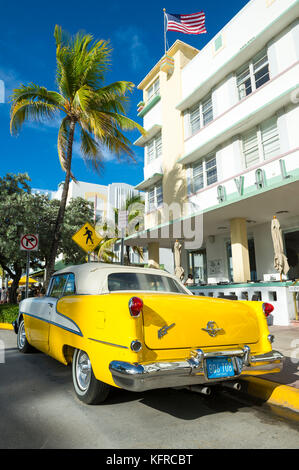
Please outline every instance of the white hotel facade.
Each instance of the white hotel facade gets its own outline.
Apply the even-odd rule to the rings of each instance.
[[[181,205],[181,220],[194,219],[196,213],[201,212],[203,221],[203,237],[198,247],[186,250],[182,236],[182,265],[186,274],[191,273],[198,285],[193,291],[204,295],[235,294],[238,298],[270,300],[277,305],[273,324],[288,324],[297,317],[293,295],[289,291],[289,280],[299,277],[299,2],[294,0],[252,0],[200,51],[181,41],[176,41],[137,87],[143,91],[143,100],[139,106],[139,114],[148,133],[134,143],[145,148],[144,179],[136,188],[146,193],[145,237],[137,242],[148,247],[149,257],[153,263],[162,264],[170,271],[174,271],[173,248],[176,236],[161,238],[161,226],[167,225],[165,207],[175,202]],[[279,219],[283,233],[286,252],[291,269],[281,283],[273,265],[274,255],[270,226],[273,215]],[[128,244],[136,244],[136,235],[127,239]]]

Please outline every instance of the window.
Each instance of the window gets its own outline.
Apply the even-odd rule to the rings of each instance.
[[[203,123],[203,127],[204,126],[213,120],[213,116],[212,99],[210,96],[207,100],[202,103],[202,112],[203,120],[202,118]]]
[[[148,212],[150,212],[159,207],[163,204],[163,195],[162,184],[161,184],[154,187],[150,190],[148,192]]]
[[[248,63],[244,65],[237,71],[236,76],[238,92],[239,100],[241,100],[257,89],[269,80],[270,80],[269,69],[269,65],[267,53],[265,49],[260,52]]]
[[[146,146],[146,163],[148,164],[155,159],[161,156],[162,154],[162,142],[161,131],[157,136],[151,139]]]
[[[199,103],[198,103],[189,110],[189,127],[191,135],[192,135],[201,128],[203,127],[213,120],[213,115],[212,98],[210,95],[208,98]]]
[[[194,164],[192,167],[192,178],[191,191],[192,193],[196,192],[205,187],[217,182],[217,171],[216,156],[214,155],[204,159],[199,163]]]
[[[49,290],[49,294],[48,295],[52,297],[59,298],[63,296],[64,295],[70,295],[75,294],[75,278],[74,274],[70,273],[72,274],[68,274],[58,275],[53,277],[51,283]]]
[[[206,175],[207,185],[210,185],[216,182],[217,180],[217,171],[216,162],[216,158],[215,156],[205,161],[206,171]]]
[[[67,279],[63,295],[72,295],[76,293],[75,284],[75,277],[73,273],[69,274]]]
[[[220,35],[215,39],[214,43],[214,47],[215,51],[218,51],[223,45],[222,36]]]
[[[166,292],[181,293],[186,294],[186,291],[181,287],[177,281],[167,276],[163,276],[154,274],[136,273],[129,272],[127,273],[115,273],[108,275],[108,291],[145,291]]]
[[[159,80],[158,78],[147,90],[147,102],[150,102],[155,96],[159,95]]]
[[[195,192],[203,188],[204,186],[204,178],[203,167],[203,163],[199,163],[201,164],[194,165],[193,168],[193,191],[191,192]]]
[[[261,161],[272,158],[278,155],[280,150],[279,135],[277,125],[277,117],[272,117],[253,129],[252,129],[242,136],[242,146],[245,162],[245,166],[249,167]]]

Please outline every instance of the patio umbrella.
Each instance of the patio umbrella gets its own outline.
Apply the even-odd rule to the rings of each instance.
[[[175,275],[178,279],[182,280],[184,276],[184,270],[181,266],[181,250],[182,246],[177,239],[174,245],[174,251],[175,271]]]
[[[271,227],[271,233],[273,242],[274,252],[274,267],[280,274],[280,280],[282,280],[282,274],[287,274],[290,268],[288,262],[286,255],[284,254],[282,234],[281,228],[278,220],[275,215],[272,220]]]
[[[22,276],[24,277],[21,277],[20,282],[19,280],[19,285],[26,285],[26,276]],[[29,277],[29,284],[37,283],[38,281],[35,279]],[[11,285],[13,281],[11,279],[8,283],[8,285]]]

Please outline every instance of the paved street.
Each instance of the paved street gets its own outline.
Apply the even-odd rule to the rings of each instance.
[[[0,338],[5,344],[5,363],[0,364],[0,436],[0,448],[59,448],[158,449],[265,448],[299,448],[299,423],[272,414],[267,408],[233,399],[229,393],[220,393],[214,400],[183,390],[159,390],[136,394],[114,389],[106,403],[98,406],[87,406],[78,401],[74,394],[70,369],[41,353],[22,355],[16,350],[16,337],[13,332],[0,330]]]

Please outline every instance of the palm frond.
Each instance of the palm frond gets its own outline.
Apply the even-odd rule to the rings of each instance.
[[[12,94],[10,100],[14,105],[19,102],[24,100],[37,101],[46,103],[50,105],[55,105],[62,111],[66,110],[64,108],[65,101],[63,97],[58,93],[54,91],[51,91],[46,88],[33,83],[29,83],[28,85],[23,85],[19,88],[14,89]]]
[[[29,120],[41,122],[48,119],[53,119],[59,112],[59,111],[56,105],[45,103],[46,102],[34,101],[29,99],[25,99],[19,101],[14,104],[11,109],[10,124],[10,130],[12,135],[17,135],[23,124],[27,120]]]
[[[116,258],[116,257],[115,253],[111,250],[111,247],[116,243],[117,239],[118,238],[105,238],[107,239],[103,239],[100,243],[100,247],[98,251],[98,255],[99,259],[107,262],[111,261]]]
[[[103,166],[103,154],[101,148],[99,144],[92,136],[92,135],[81,127],[81,148],[82,156],[87,166],[92,166],[90,167],[99,173]]]

